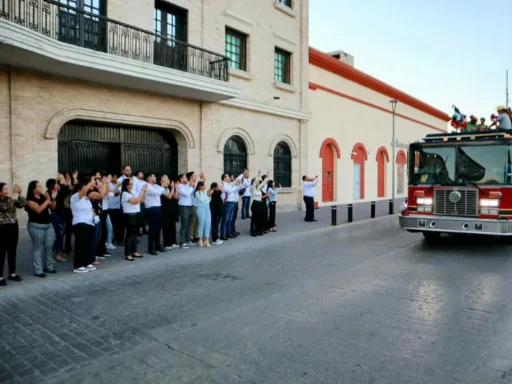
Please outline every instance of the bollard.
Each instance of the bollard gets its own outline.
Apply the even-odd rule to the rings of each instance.
[[[371,218],[375,218],[375,213],[376,203],[377,202],[373,201],[371,203]]]
[[[408,201],[408,197],[405,198],[405,202],[407,205]]]
[[[389,202],[389,214],[392,215],[394,214],[394,206],[393,206],[394,204],[393,199],[390,199]]]
[[[348,204],[348,221],[349,223],[353,222],[353,204]]]
[[[332,226],[336,226],[337,224],[337,207],[338,206],[335,205],[331,206],[331,224]]]

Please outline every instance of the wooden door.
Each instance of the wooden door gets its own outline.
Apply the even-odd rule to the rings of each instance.
[[[331,145],[325,145],[322,150],[322,202],[329,202],[334,201],[334,185],[335,181],[334,166],[334,153]]]
[[[386,184],[386,176],[385,169],[386,159],[385,154],[384,152],[380,152],[378,158],[378,197],[385,197],[386,193],[385,194]]]

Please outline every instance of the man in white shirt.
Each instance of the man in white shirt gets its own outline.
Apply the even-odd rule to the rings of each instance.
[[[185,174],[180,174],[178,177],[179,182],[178,189],[178,206],[180,221],[180,242],[181,247],[186,249],[190,247],[189,246],[195,244],[188,237],[188,231],[189,219],[192,211],[193,201],[193,195],[195,187],[195,183],[192,179],[189,183]]]
[[[161,196],[166,195],[166,189],[169,183],[165,182],[162,186],[156,185],[156,176],[152,174],[147,177],[147,186],[145,202],[145,213],[149,228],[148,235],[148,253],[154,256],[158,255],[158,252],[166,252],[161,245],[160,239],[162,228],[162,223],[163,219],[161,201]]]
[[[232,222],[233,218],[234,206],[235,202],[238,202],[239,197],[238,190],[241,189],[241,180],[232,182],[229,174],[222,174],[223,185],[224,209],[224,215],[222,219],[221,226],[221,240],[225,241],[231,238],[234,238],[232,231]]]
[[[199,237],[198,233],[199,227],[199,222],[197,214],[197,203],[195,198],[195,194],[193,192],[192,197],[192,207],[189,219],[188,226],[188,238],[191,242],[191,244],[196,244]],[[198,179],[197,175],[193,172],[188,172],[186,175],[189,185],[192,180],[196,186],[198,181],[204,181],[200,178]],[[201,176],[204,177],[204,173],[201,173]],[[195,186],[194,189],[195,192]]]
[[[249,171],[245,168],[244,173],[237,177],[237,180],[241,180],[244,189],[245,187],[245,191],[242,196],[242,207],[241,218],[242,220],[251,218],[250,212],[251,192],[251,181],[249,177]]]
[[[318,182],[318,176],[315,176],[315,178],[308,178],[305,174],[302,178],[303,182],[303,199],[306,206],[306,210],[305,221],[308,222],[313,222],[318,221],[314,217],[314,198],[316,194],[316,186]]]
[[[490,130],[493,127],[497,124],[498,124],[499,129],[504,129],[511,130],[512,128],[512,123],[510,118],[508,114],[507,115],[507,110],[505,106],[499,106],[498,108],[497,106],[498,117],[489,127]]]
[[[109,214],[111,221],[113,229],[113,242],[120,246],[124,246],[124,227],[122,221],[122,216],[120,198],[120,188],[118,185],[118,175],[112,175],[112,180],[109,186],[110,192],[114,195],[109,200]]]
[[[130,166],[126,164],[123,168],[123,176],[119,177],[117,182],[118,186],[121,186],[124,179],[128,178],[132,178],[133,183],[133,187],[132,192],[135,197],[139,196],[142,188],[146,183],[138,178],[134,176],[132,176],[132,171]]]

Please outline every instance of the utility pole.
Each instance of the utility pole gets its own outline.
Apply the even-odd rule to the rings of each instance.
[[[390,209],[390,213],[394,213],[395,193],[395,181],[396,163],[395,154],[396,150],[395,127],[395,118],[396,106],[398,102],[398,100],[392,99],[394,100],[390,100],[390,102],[392,106],[392,165],[393,163],[392,170],[392,205]]]
[[[506,70],[506,105],[507,111],[509,106],[509,100],[510,102],[509,98],[508,83],[508,70]]]

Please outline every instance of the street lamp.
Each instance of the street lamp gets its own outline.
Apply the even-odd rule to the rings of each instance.
[[[395,180],[396,166],[395,161],[396,163],[395,154],[396,149],[395,128],[395,116],[396,108],[398,100],[394,99],[390,101],[392,108],[392,199],[390,203],[390,214],[394,214],[395,191]]]

